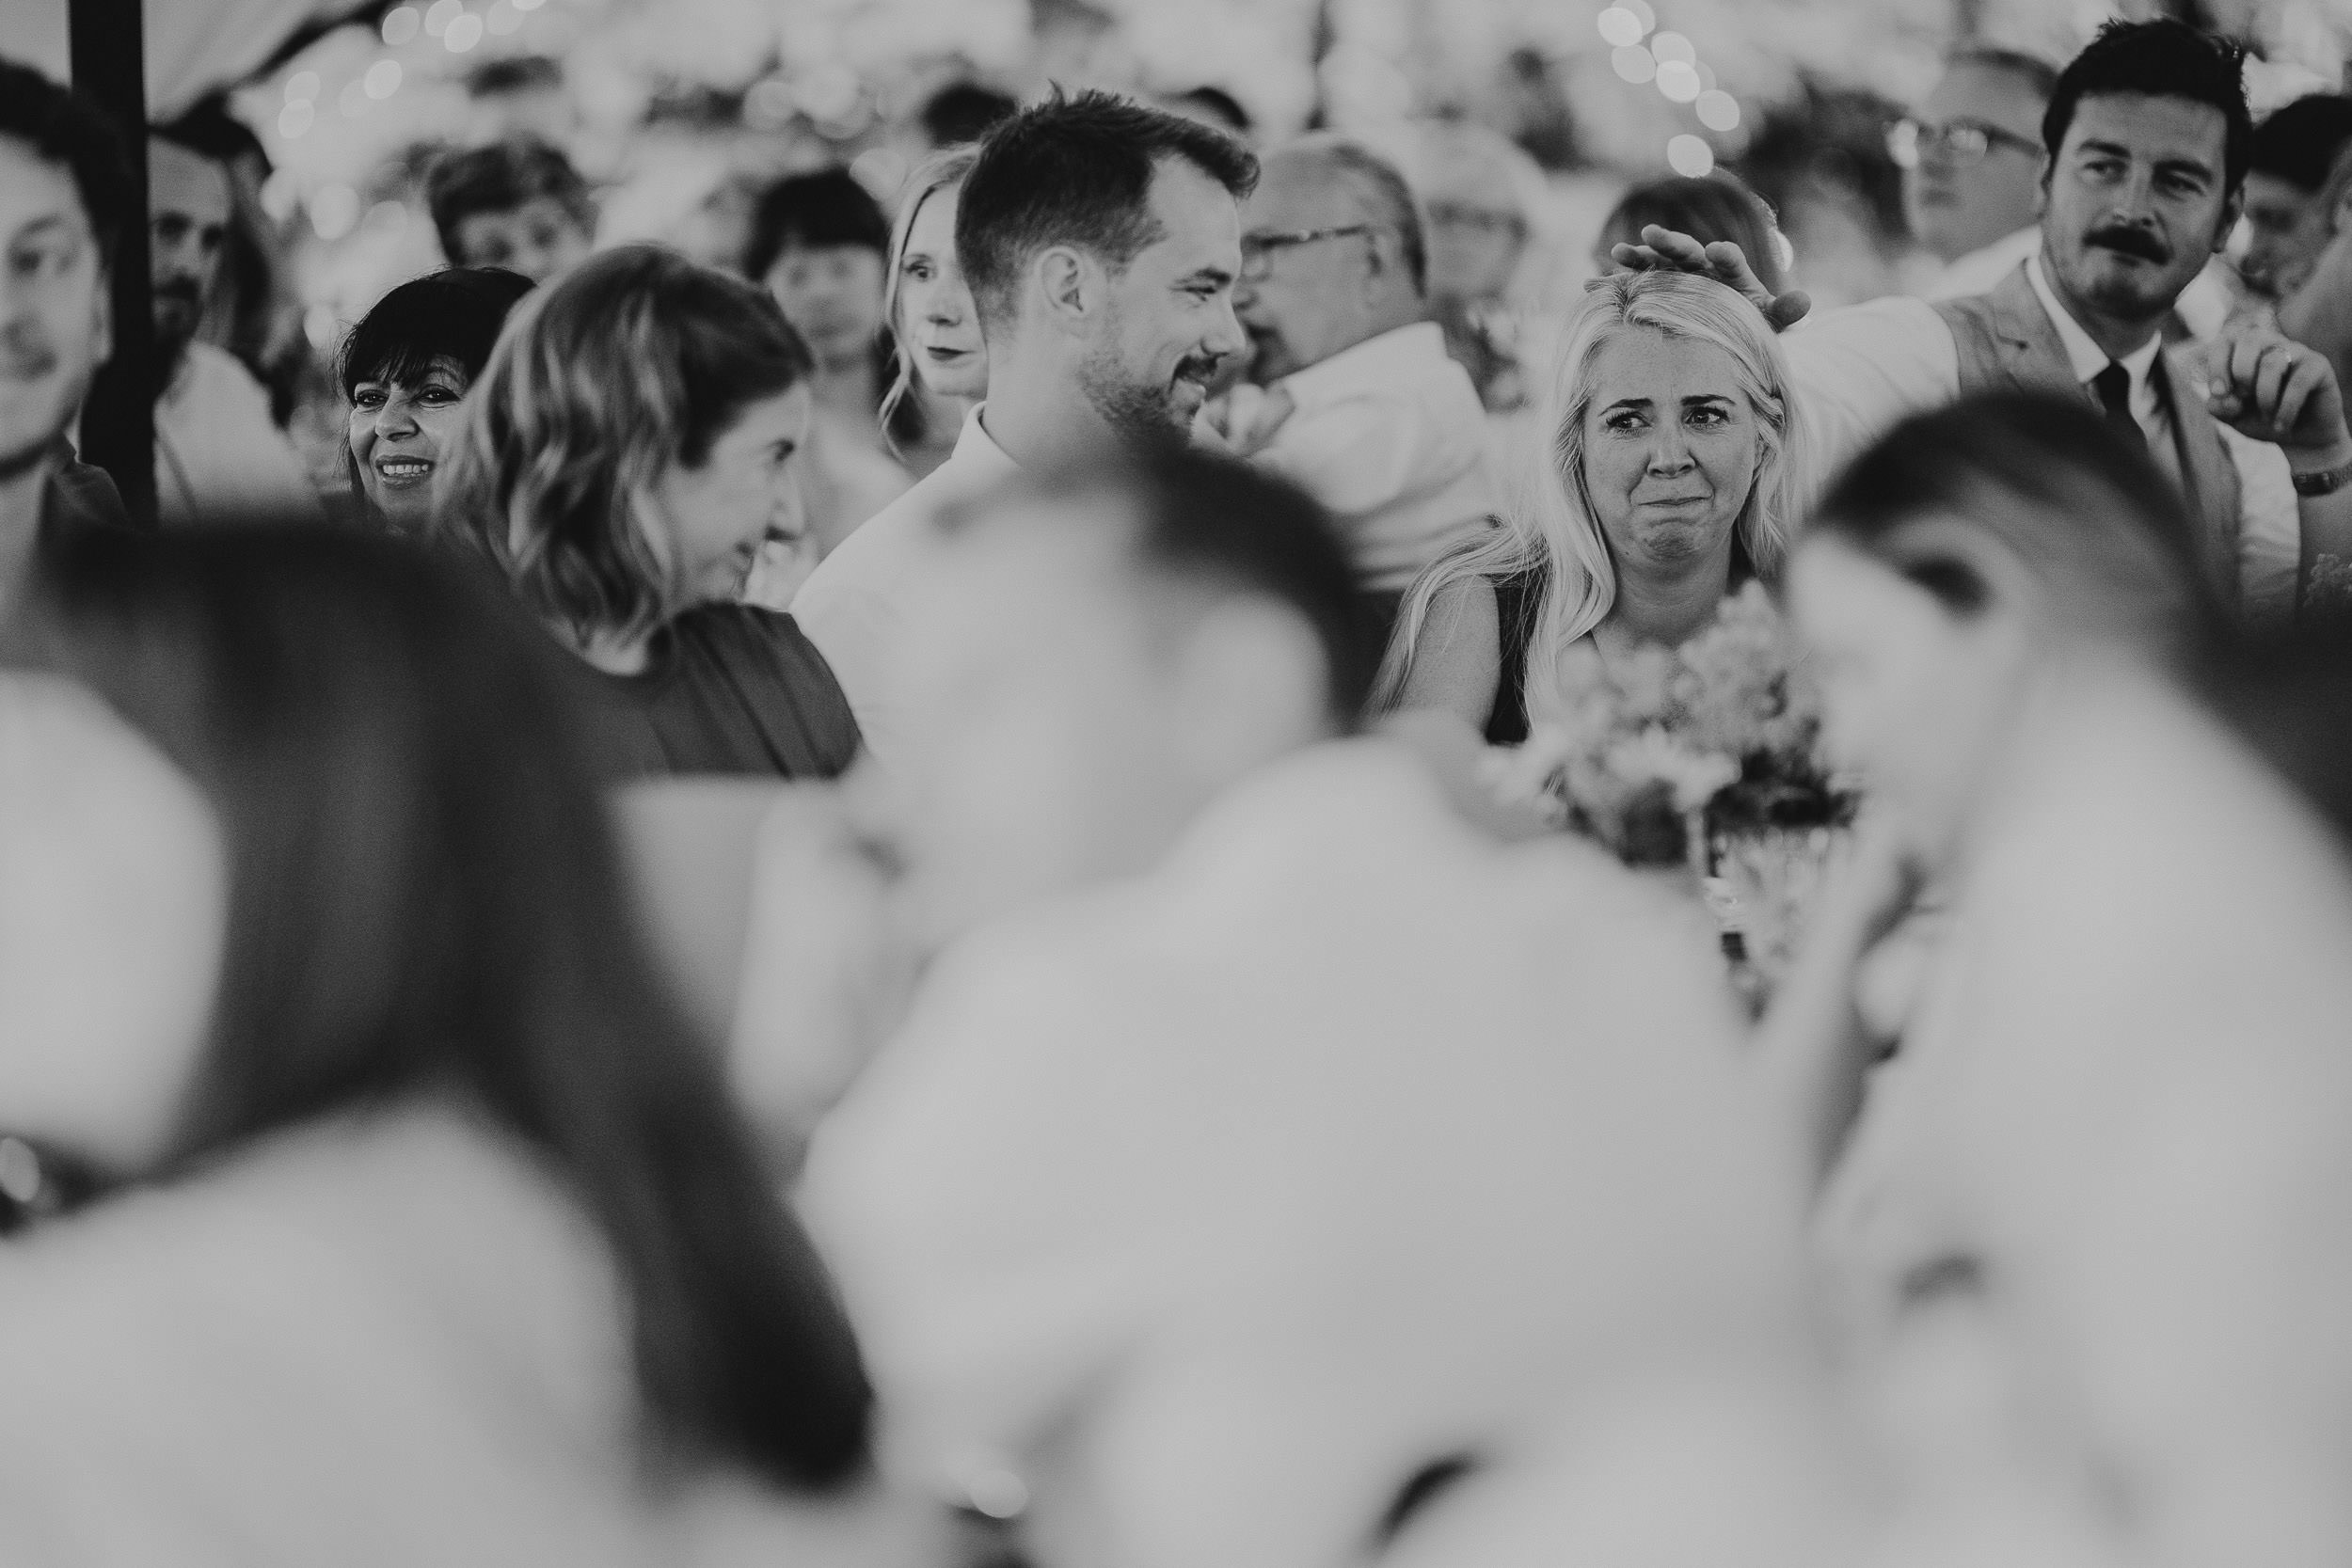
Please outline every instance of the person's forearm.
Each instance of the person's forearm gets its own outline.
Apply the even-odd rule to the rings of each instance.
[[[2298,497],[2297,512],[2301,539],[2298,582],[2307,591],[2316,570],[2332,567],[2337,573],[2352,562],[2352,482],[2347,482],[2328,495]],[[2297,475],[2342,471],[2352,464],[2352,440],[2326,452],[2290,454],[2290,467]]]

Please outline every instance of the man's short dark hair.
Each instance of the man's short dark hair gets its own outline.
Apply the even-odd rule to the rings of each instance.
[[[755,206],[743,261],[745,274],[755,280],[762,279],[787,247],[858,246],[886,256],[889,245],[889,220],[875,198],[846,167],[837,166],[782,178],[763,191]]]
[[[25,143],[40,161],[66,166],[72,177],[103,260],[109,264],[132,206],[133,177],[124,137],[111,118],[87,98],[17,62],[0,57],[0,135]]]
[[[927,101],[917,116],[925,135],[934,149],[977,141],[1019,110],[1018,101],[1009,94],[970,80],[959,80],[943,87]]]
[[[1163,236],[1149,212],[1149,192],[1163,160],[1182,158],[1240,199],[1255,186],[1259,161],[1241,142],[1209,126],[1109,93],[1090,89],[1067,98],[1057,90],[1052,98],[1020,112],[990,133],[962,188],[956,221],[956,245],[967,284],[983,321],[1004,321],[1013,310],[1022,269],[1041,251],[1055,245],[1080,245],[1120,268]]]
[[[2316,194],[2326,185],[2341,150],[2352,140],[2352,95],[2311,94],[2287,103],[2265,119],[2253,131],[2249,168],[2286,181],[2305,192]]]
[[[1987,46],[1968,46],[1954,51],[1946,57],[1947,70],[1966,66],[2005,72],[2024,82],[2040,101],[2047,104],[2057,91],[2060,76],[2059,69],[2041,56],[2017,50]]]
[[[446,258],[461,266],[469,260],[460,252],[457,231],[464,219],[485,213],[506,214],[542,198],[555,198],[584,228],[593,228],[594,211],[587,185],[562,151],[536,138],[520,137],[443,154],[432,164],[425,182],[427,204]]]
[[[2225,190],[2233,194],[2241,187],[2248,167],[2254,131],[2242,80],[2246,49],[2233,40],[2167,18],[2144,23],[2109,22],[2061,72],[2043,119],[2042,133],[2047,153],[2055,162],[2081,98],[2124,94],[2186,99],[2217,108],[2225,118]]]
[[[1360,724],[1379,657],[1374,620],[1329,514],[1302,490],[1248,464],[1172,442],[1150,442],[1121,448],[1115,457],[1025,476],[1015,493],[1022,500],[1121,507],[1131,523],[1126,542],[1135,564],[1146,577],[1269,599],[1295,611],[1312,630],[1325,659],[1327,713],[1334,729],[1344,734]],[[976,515],[987,510],[985,503],[962,510]]]

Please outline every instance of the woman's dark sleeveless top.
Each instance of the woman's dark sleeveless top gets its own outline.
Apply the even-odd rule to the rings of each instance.
[[[1501,655],[1496,695],[1486,727],[1486,739],[1491,745],[1519,745],[1528,738],[1530,723],[1526,704],[1527,655],[1549,575],[1548,565],[1538,565],[1504,576],[1486,579],[1496,597]]]

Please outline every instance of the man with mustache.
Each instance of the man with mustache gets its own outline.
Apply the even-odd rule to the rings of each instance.
[[[318,498],[291,445],[271,419],[267,393],[232,354],[195,337],[216,277],[231,215],[231,185],[228,171],[212,158],[153,131],[148,147],[151,295],[158,391],[154,414],[158,516],[167,527],[216,515],[319,517]]]
[[[2108,24],[2062,72],[2042,122],[2044,210],[2039,251],[1988,293],[1933,304],[1890,299],[1831,313],[1785,337],[1793,375],[1831,470],[1905,414],[1985,388],[2040,388],[2080,396],[2116,423],[2181,487],[2201,525],[2200,549],[2215,592],[2258,624],[2292,615],[2301,583],[2325,558],[2352,561],[2352,442],[2335,376],[2325,356],[2257,323],[2237,323],[2198,351],[2166,350],[2162,327],[2183,293],[2228,241],[2241,214],[2251,137],[2240,45],[2173,21]],[[1804,314],[1798,296],[1771,296],[1731,245],[1702,246],[1656,229],[1618,259],[1709,272],[1747,293],[1777,323]]]
[[[908,581],[929,551],[938,509],[1028,469],[1095,456],[1124,443],[1184,442],[1218,365],[1247,346],[1231,297],[1242,263],[1237,204],[1257,180],[1256,156],[1223,133],[1114,95],[1091,91],[1031,105],[992,131],[959,197],[957,254],[977,310],[990,372],[986,400],[971,413],[949,460],[859,528],[819,565],[792,601],[791,611],[829,661],[850,699],[869,752],[885,769],[894,763],[905,721],[882,671],[906,635]]]
[[[1229,436],[1257,462],[1305,488],[1336,517],[1362,591],[1387,622],[1417,575],[1456,543],[1485,527],[1495,507],[1486,468],[1486,414],[1470,374],[1449,356],[1443,330],[1427,317],[1428,250],[1418,205],[1403,175],[1384,159],[1350,140],[1317,135],[1272,153],[1245,209],[1236,314],[1256,350],[1248,376],[1266,392],[1252,420],[1246,392],[1229,413]]]
[[[122,503],[108,475],[76,460],[67,436],[97,369],[112,353],[109,258],[129,213],[131,180],[120,138],[101,109],[34,71],[0,58],[0,646],[40,568],[43,545],[75,529],[124,522]]]

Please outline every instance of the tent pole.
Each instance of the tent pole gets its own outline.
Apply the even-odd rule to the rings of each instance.
[[[153,446],[154,358],[149,241],[142,0],[69,0],[70,58],[74,86],[112,115],[124,135],[131,162],[133,200],[114,256],[111,285],[114,355],[96,376],[81,415],[81,456],[111,473],[134,523],[152,527],[156,516]]]

